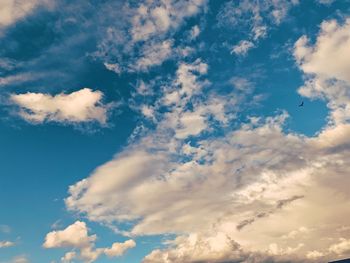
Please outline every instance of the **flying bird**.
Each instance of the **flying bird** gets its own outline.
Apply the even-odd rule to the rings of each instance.
[[[299,105],[299,107],[303,107],[304,105],[304,101],[302,101]]]

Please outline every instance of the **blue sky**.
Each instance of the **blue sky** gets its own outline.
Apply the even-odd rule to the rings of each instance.
[[[82,1],[48,0],[5,0],[0,6],[0,203],[0,263],[117,262],[170,263],[189,262],[321,262],[350,256],[349,194],[350,82],[350,2],[346,0],[244,0],[212,1],[208,0]]]

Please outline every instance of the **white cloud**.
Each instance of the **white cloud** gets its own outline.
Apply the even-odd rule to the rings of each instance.
[[[321,29],[318,35],[315,44],[311,45],[307,36],[302,36],[295,44],[295,48],[294,55],[298,63],[300,68],[305,74],[307,78],[305,84],[299,89],[299,93],[304,96],[312,99],[317,98],[325,99],[328,103],[327,105],[331,110],[329,119],[331,124],[340,124],[346,122],[350,119],[350,59],[349,55],[350,51],[350,19],[347,19],[343,24],[339,24],[335,20],[325,21],[321,24]]]
[[[242,40],[237,45],[233,46],[231,53],[235,53],[237,55],[241,55],[243,56],[247,54],[250,49],[254,47],[254,43],[250,42],[252,41]]]
[[[35,78],[36,77],[28,73],[24,73],[22,74],[12,75],[4,77],[0,77],[0,87],[3,86],[5,86],[13,84],[20,84],[24,82],[29,81]]]
[[[125,252],[127,250],[136,246],[136,245],[135,241],[131,240],[128,240],[123,243],[113,243],[111,247],[112,248],[106,248],[104,251],[105,254],[110,257],[114,257],[123,255]]]
[[[90,245],[90,243],[96,241],[96,235],[88,236],[88,230],[84,222],[77,221],[73,224],[69,226],[64,230],[60,231],[53,231],[47,234],[45,241],[43,245],[45,248],[64,247],[76,247],[80,248],[85,247]]]
[[[95,91],[85,88],[68,94],[61,93],[53,96],[48,94],[38,93],[12,94],[10,97],[11,101],[20,107],[19,115],[28,122],[36,123],[40,123],[52,121],[56,122],[71,123],[87,122],[96,121],[105,126],[107,119],[107,115],[110,105],[103,105],[101,101],[103,97],[103,93],[99,91]]]
[[[241,261],[244,256],[241,246],[232,240],[224,233],[217,233],[213,236],[209,237],[198,234],[191,234],[188,236],[180,236],[171,242],[172,248],[164,250],[159,249],[155,250],[144,258],[143,262],[146,263],[180,262],[216,262]]]
[[[98,236],[94,235],[89,236],[87,227],[85,223],[80,221],[76,221],[75,223],[67,227],[66,229],[58,231],[53,231],[47,234],[43,246],[45,248],[71,248],[79,250],[79,254],[74,251],[67,252],[61,259],[61,261],[66,263],[70,262],[74,259],[80,259],[86,262],[93,262],[97,260],[100,255],[104,254],[110,257],[115,257],[123,255],[127,250],[136,246],[136,243],[132,240],[128,240],[123,243],[113,243],[112,248],[95,248],[95,242]]]
[[[41,0],[2,0],[0,3],[0,29],[9,26],[31,14],[38,6],[44,5],[48,6],[52,6],[53,1]]]
[[[171,29],[177,29],[183,22],[187,17],[190,17],[200,12],[202,8],[207,2],[206,0],[175,1],[173,0],[165,1],[167,0],[158,0],[160,1],[145,2],[140,4],[132,20],[132,28],[131,33],[134,41],[147,40],[152,36],[166,33],[168,31]]]
[[[276,243],[271,243],[273,244],[269,244],[269,246],[268,253],[275,256],[278,255],[290,255],[294,254],[304,246],[304,244],[300,243],[295,247],[288,247],[284,249],[279,247]]]
[[[329,251],[338,255],[345,255],[350,253],[350,239],[340,238],[339,243],[334,244],[330,246]]]
[[[61,262],[65,263],[69,263],[73,261],[73,259],[76,259],[77,257],[77,256],[76,252],[72,251],[69,251],[71,252],[67,252],[61,259]]]
[[[126,3],[123,12],[125,16],[126,25],[122,26],[108,27],[106,35],[99,45],[99,50],[95,55],[101,58],[106,68],[115,72],[120,73],[124,71],[147,71],[153,67],[161,65],[165,61],[176,56],[189,54],[190,50],[182,47],[181,44],[175,47],[173,39],[174,35],[187,19],[196,15],[203,11],[208,1],[206,0],[191,0],[187,1],[165,0],[158,0],[156,1],[139,1],[136,6],[132,7]],[[193,38],[199,34],[199,27],[194,27],[191,33]]]
[[[300,65],[300,67],[306,74],[315,74],[320,77],[328,79],[329,78],[334,78],[345,81],[350,83],[350,56],[349,52],[350,42],[350,19],[347,19],[343,25],[339,25],[335,20],[326,21],[321,24],[321,30],[317,38],[316,42],[313,47],[308,44],[308,38],[305,36],[301,37],[295,44],[295,55]]]
[[[11,247],[15,245],[15,243],[10,241],[0,241],[0,248],[2,248]]]
[[[250,49],[257,46],[259,40],[266,37],[270,28],[277,26],[288,16],[288,11],[300,2],[297,0],[267,0],[263,1],[251,0],[245,0],[237,1],[233,0],[225,3],[221,9],[217,17],[219,25],[225,27],[234,29],[238,33],[238,37],[243,39],[237,44],[233,48],[231,52],[238,54],[245,55],[248,51]]]
[[[150,43],[149,45],[145,45],[143,49],[141,58],[139,58],[136,62],[135,68],[138,70],[143,71],[147,71],[150,67],[158,65],[160,65],[167,59],[171,56],[172,52],[172,42],[173,41],[167,40],[160,43]]]
[[[301,227],[295,230],[293,230],[286,235],[283,235],[282,238],[285,239],[294,239],[300,236],[307,234],[309,231],[310,233],[310,229],[309,229],[305,227]]]
[[[324,253],[320,252],[316,250],[312,251],[309,251],[306,255],[307,258],[310,259],[318,259],[324,257]]]
[[[199,35],[201,31],[200,30],[199,26],[197,25],[196,25],[192,27],[190,31],[190,38],[191,40],[196,39]]]
[[[253,84],[248,80],[234,77],[230,83],[235,87],[232,97],[224,96],[210,92],[210,85],[204,77],[209,67],[199,59],[191,63],[180,63],[174,80],[161,87],[161,93],[152,105],[155,129],[144,133],[110,161],[99,167],[87,178],[70,187],[66,205],[69,210],[84,214],[91,220],[112,225],[117,222],[132,222],[130,229],[123,231],[124,235],[144,235],[174,233],[179,235],[167,248],[153,251],[144,262],[194,262],[198,261],[219,262],[223,259],[238,259],[259,258],[258,262],[298,260],[305,262],[308,252],[317,250],[325,255],[321,259],[327,259],[330,242],[323,237],[338,238],[340,232],[334,231],[341,226],[348,226],[346,219],[349,193],[345,186],[349,184],[348,171],[349,152],[347,147],[341,147],[350,133],[350,126],[326,126],[322,132],[313,138],[283,131],[283,124],[289,115],[284,112],[273,117],[251,119],[237,128],[226,130],[222,136],[211,136],[213,126],[218,125],[219,129],[224,129],[231,124],[245,100],[245,96],[251,93]],[[314,221],[317,216],[320,227],[315,227]],[[204,130],[209,136],[202,136]],[[216,242],[217,237],[223,242]]]

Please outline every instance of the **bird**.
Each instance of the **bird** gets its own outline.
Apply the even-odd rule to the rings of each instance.
[[[302,101],[299,105],[299,107],[303,107],[304,105],[304,101]]]

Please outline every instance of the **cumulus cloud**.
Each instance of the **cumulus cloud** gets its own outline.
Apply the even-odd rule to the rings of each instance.
[[[113,243],[111,248],[95,248],[95,243],[97,236],[93,235],[89,236],[87,227],[85,223],[80,221],[76,221],[76,222],[66,228],[66,229],[57,231],[53,231],[47,234],[43,246],[45,248],[71,248],[79,250],[79,254],[75,251],[71,251],[66,253],[61,259],[62,262],[72,262],[73,259],[80,259],[86,262],[93,262],[97,260],[100,255],[104,254],[110,257],[115,257],[123,255],[127,250],[136,246],[136,243],[132,240],[128,240],[123,243]]]
[[[327,105],[331,110],[329,118],[331,123],[336,124],[340,124],[348,121],[350,117],[350,80],[349,76],[350,68],[349,58],[350,20],[346,19],[344,23],[340,24],[335,20],[324,21],[321,25],[321,29],[314,44],[310,44],[307,36],[302,36],[295,44],[295,48],[294,55],[298,63],[301,70],[305,73],[306,81],[303,86],[299,89],[299,93],[304,96],[313,99],[320,98],[327,101]]]
[[[12,94],[9,99],[20,108],[19,116],[29,122],[34,123],[52,122],[73,123],[89,122],[94,121],[98,122],[102,125],[106,125],[108,111],[111,105],[106,105],[102,104],[103,93],[99,91],[94,91],[88,88],[85,88],[68,94],[62,93],[53,96],[49,94],[39,93]]]
[[[87,178],[71,186],[66,203],[68,209],[85,215],[91,220],[117,226],[119,222],[131,222],[131,228],[120,232],[126,235],[145,235],[175,233],[178,237],[168,243],[164,249],[155,250],[145,257],[145,262],[217,262],[246,260],[246,262],[281,262],[286,261],[303,262],[316,256],[316,250],[323,254],[322,259],[329,258],[330,240],[323,237],[338,238],[340,234],[335,229],[348,225],[346,218],[349,196],[346,186],[349,182],[348,173],[349,148],[342,144],[350,133],[350,125],[336,126],[327,126],[317,135],[310,137],[284,131],[283,126],[289,115],[285,112],[266,118],[253,117],[236,128],[227,129],[227,124],[233,122],[242,105],[247,94],[251,94],[252,84],[249,80],[234,78],[230,83],[235,87],[233,96],[223,96],[210,91],[210,83],[204,79],[209,67],[199,59],[191,63],[180,63],[174,79],[162,87],[159,97],[152,105],[154,128],[144,133],[110,161],[99,167]],[[226,131],[220,136],[210,136],[211,132],[217,132],[212,127]],[[318,217],[319,226],[315,228],[314,217]],[[144,83],[142,90],[149,86]]]
[[[306,35],[302,37],[295,43],[295,56],[302,70],[308,74],[315,74],[319,77],[326,78],[334,78],[348,82],[350,82],[349,70],[350,66],[349,58],[350,59],[349,51],[350,41],[350,35],[349,31],[350,27],[350,19],[347,19],[343,25],[339,25],[336,20],[325,21],[321,25],[321,30],[317,38],[316,43],[312,46],[308,44],[309,41]]]
[[[77,221],[73,224],[69,226],[64,230],[60,231],[54,231],[47,234],[45,241],[43,245],[45,248],[64,247],[77,247],[79,248],[88,246],[92,242],[96,241],[96,235],[88,236],[88,230],[84,222]]]
[[[106,248],[104,251],[105,254],[110,257],[114,257],[123,255],[125,252],[127,250],[136,246],[136,245],[135,241],[131,240],[128,240],[123,243],[113,243],[111,247],[112,248]]]

